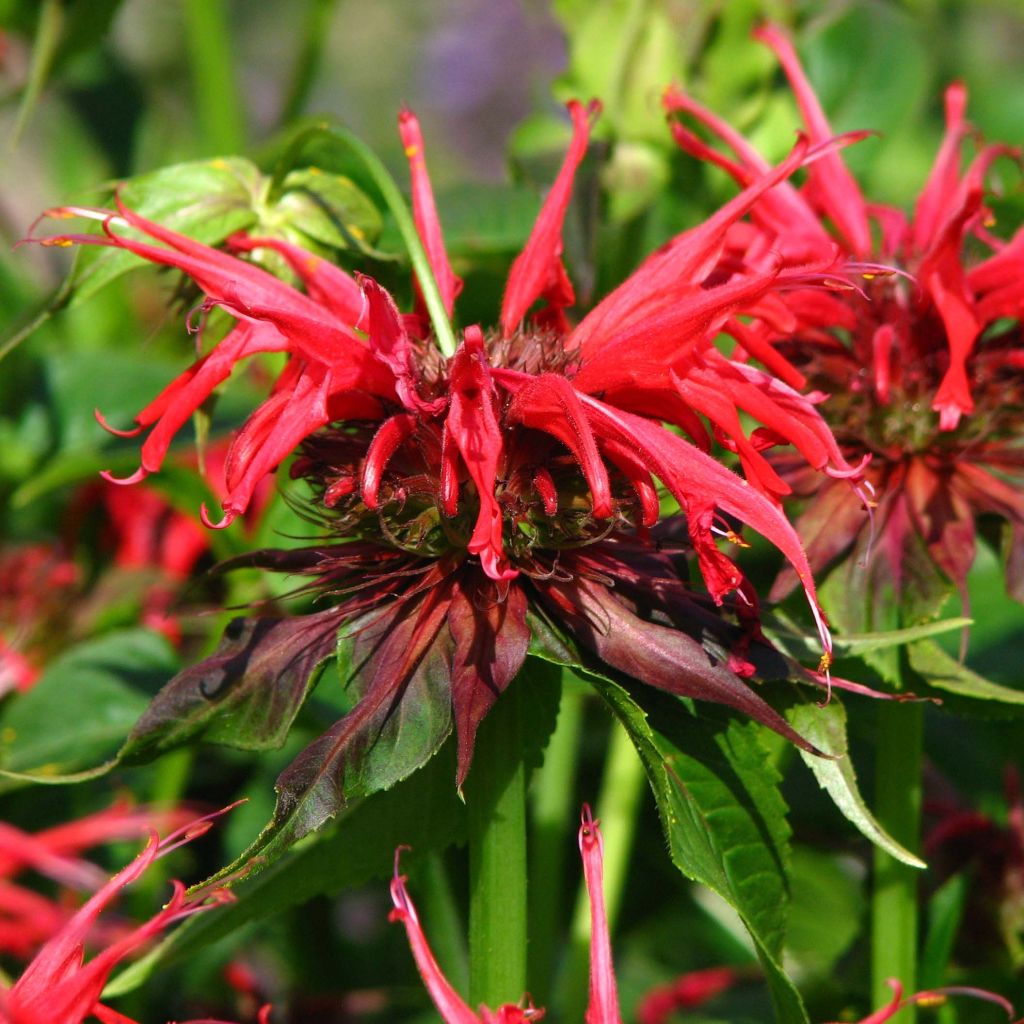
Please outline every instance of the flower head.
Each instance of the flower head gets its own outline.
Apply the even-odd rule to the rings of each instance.
[[[1018,152],[1002,145],[982,145],[964,169],[962,150],[972,130],[965,119],[966,89],[955,83],[946,91],[946,134],[912,214],[868,201],[836,151],[811,166],[802,190],[783,182],[761,196],[751,210],[751,223],[734,227],[724,249],[723,261],[764,258],[777,251],[814,260],[838,246],[864,271],[861,285],[843,292],[791,291],[784,298],[793,319],[783,338],[772,343],[775,370],[791,384],[830,396],[821,408],[848,461],[872,456],[865,474],[877,497],[873,520],[877,543],[857,501],[833,480],[816,477],[781,452],[771,463],[793,490],[812,499],[797,525],[815,572],[856,542],[873,588],[920,586],[919,550],[926,550],[935,568],[964,592],[966,575],[975,555],[975,517],[988,512],[1007,520],[1012,532],[1007,578],[1012,594],[1024,598],[1024,469],[1018,442],[1024,407],[1024,229],[1005,242],[991,232],[993,221],[985,203],[985,180],[995,160]],[[679,144],[726,169],[744,186],[764,173],[765,161],[736,131],[686,95],[673,89],[665,98]],[[812,142],[831,137],[829,125],[791,43],[779,29],[768,25],[754,34],[775,51],[792,86]],[[710,147],[683,122],[695,119],[726,145],[729,154]],[[775,598],[791,588],[797,580],[788,570],[776,585]]]
[[[451,357],[442,355],[420,310],[404,315],[386,290],[369,277],[355,277],[283,240],[236,235],[222,253],[119,207],[117,212],[67,208],[51,214],[101,219],[103,235],[61,235],[46,242],[111,246],[186,272],[205,293],[204,308],[221,307],[236,321],[229,333],[136,416],[137,431],[147,431],[136,480],[160,468],[175,433],[239,362],[258,352],[286,352],[289,357],[268,398],[239,430],[226,459],[222,527],[247,508],[260,481],[298,448],[290,473],[311,483],[318,499],[310,512],[338,541],[302,551],[254,553],[245,562],[313,576],[310,588],[337,596],[338,608],[272,631],[302,630],[306,652],[328,650],[340,624],[352,639],[362,701],[295,771],[305,781],[318,757],[333,759],[387,721],[416,678],[450,704],[459,744],[459,784],[468,770],[477,726],[519,669],[541,624],[553,622],[614,669],[676,694],[718,701],[751,715],[796,742],[803,742],[744,679],[791,672],[759,635],[756,594],[715,537],[742,543],[735,526],[745,522],[781,550],[804,586],[828,655],[829,639],[804,551],[778,504],[788,489],[763,454],[772,445],[792,444],[813,471],[857,479],[811,401],[766,371],[723,356],[712,343],[721,330],[758,349],[747,318],[788,318],[779,294],[791,288],[827,291],[844,273],[834,250],[810,260],[737,261],[726,275],[719,264],[730,231],[768,191],[805,162],[825,158],[838,142],[799,142],[788,159],[754,177],[740,195],[703,224],[669,241],[574,326],[567,315],[575,295],[562,261],[561,230],[596,108],[570,102],[572,142],[531,234],[509,274],[496,327],[466,326]],[[447,259],[416,117],[404,110],[399,124],[410,166],[414,217],[444,308],[450,316],[461,285]],[[261,248],[284,258],[304,288],[301,292],[241,257]],[[658,480],[686,514],[672,526],[661,525]],[[714,440],[735,453],[746,477],[726,469],[710,452]],[[685,555],[695,556],[708,593],[689,584]],[[748,436],[742,415],[763,424]]]
[[[494,1011],[482,1005],[478,1013],[473,1012],[451,986],[435,960],[419,920],[417,912],[405,886],[406,878],[399,874],[400,847],[396,853],[391,892],[394,907],[389,918],[404,925],[418,970],[445,1024],[524,1024],[541,1019],[545,1011],[529,1005],[506,1004]],[[603,893],[603,843],[598,822],[593,819],[589,807],[584,804],[578,837],[591,913],[590,993],[586,1017],[587,1024],[621,1024]]]

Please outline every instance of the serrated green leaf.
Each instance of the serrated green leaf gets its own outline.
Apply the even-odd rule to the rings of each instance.
[[[193,917],[110,983],[104,995],[110,998],[133,990],[150,978],[154,970],[192,956],[245,925],[274,916],[319,895],[333,895],[375,877],[387,878],[392,868],[395,849],[402,844],[413,848],[402,859],[403,870],[412,869],[426,854],[466,839],[466,809],[456,796],[454,785],[455,763],[452,744],[433,761],[387,792],[378,793],[349,808],[330,832],[250,879],[232,885],[237,901],[209,913]]]
[[[796,703],[786,711],[786,716],[793,726],[825,752],[832,754],[833,758],[816,757],[800,750],[802,757],[821,787],[827,792],[840,812],[871,842],[898,860],[912,867],[924,869],[927,865],[890,836],[872,814],[859,790],[855,771],[848,751],[845,708],[834,694],[826,706],[809,703]]]
[[[0,765],[12,772],[41,772],[51,776],[64,776],[102,760],[112,753],[147,705],[147,693],[176,670],[175,655],[164,637],[147,630],[135,629],[114,632],[76,646],[53,660],[33,689],[5,707],[0,715]]]
[[[789,829],[786,820],[786,806],[778,788],[779,777],[758,740],[756,724],[739,721],[714,708],[696,720],[682,702],[646,689],[642,708],[622,686],[596,676],[594,684],[630,735],[646,767],[674,862],[684,875],[711,888],[738,911],[753,940],[765,972],[779,1021],[783,1024],[803,1024],[808,1019],[800,996],[781,966],[788,892],[787,871]]]

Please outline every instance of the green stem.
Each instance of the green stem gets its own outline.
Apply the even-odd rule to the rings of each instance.
[[[563,918],[565,866],[571,850],[575,816],[579,810],[574,801],[576,773],[583,715],[585,686],[567,668],[562,672],[562,690],[557,724],[546,749],[543,765],[538,771],[531,787],[533,819],[530,855],[530,925],[529,974],[530,990],[539,1006],[549,1002]]]
[[[923,725],[923,708],[919,703],[886,704],[879,708],[876,754],[876,816],[884,829],[911,852],[918,852],[921,816]],[[899,979],[908,995],[916,990],[918,931],[918,871],[896,860],[876,847],[874,851],[874,886],[872,896],[872,997],[874,1006],[881,1006],[892,997],[886,982],[889,978]],[[912,1024],[916,1017],[915,1007],[909,1006],[900,1011],[899,1024]]]
[[[613,721],[605,767],[595,813],[600,823],[604,850],[604,888],[609,931],[613,933],[621,905],[646,777],[643,765],[626,731]],[[583,1020],[589,984],[590,910],[586,888],[581,884],[572,921],[569,956],[560,992],[563,1020]]]
[[[201,149],[208,154],[234,154],[240,152],[244,144],[244,120],[230,50],[231,35],[225,0],[182,0],[187,49],[191,67],[195,110]]]
[[[59,48],[64,22],[64,12],[61,0],[44,0],[39,8],[39,15],[32,51],[27,82],[19,107],[13,130],[9,139],[9,149],[14,150],[37,104]]]
[[[470,911],[469,916],[470,975],[469,1002],[473,1007],[482,1003],[494,1008],[506,1003],[517,1003],[526,991],[527,929],[526,795],[526,767],[522,757],[522,703],[524,687],[513,681],[479,729],[476,747],[478,753],[466,785],[469,826]]]
[[[457,346],[454,332],[425,249],[417,231],[413,218],[399,188],[385,166],[373,151],[357,136],[346,129],[325,124],[311,126],[298,134],[292,141],[276,167],[268,187],[267,202],[273,202],[280,194],[285,176],[298,159],[305,145],[314,138],[324,136],[331,138],[352,150],[364,165],[379,190],[399,229],[432,324],[435,340],[443,355],[450,358],[455,353]]]
[[[287,125],[301,114],[314,81],[322,63],[331,17],[338,0],[307,0],[307,7],[302,29],[302,41],[292,81],[281,114],[281,124]]]

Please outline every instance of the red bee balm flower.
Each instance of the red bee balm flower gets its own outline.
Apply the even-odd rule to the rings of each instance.
[[[579,835],[579,844],[591,913],[591,941],[589,1003],[586,1014],[587,1024],[621,1024],[603,890],[603,843],[598,822],[593,819],[589,807],[584,804]],[[524,1024],[541,1019],[545,1011],[532,1007],[507,1004],[493,1011],[484,1006],[475,1014],[455,991],[440,970],[421,927],[416,909],[405,887],[406,878],[397,871],[400,848],[396,855],[391,891],[394,906],[389,919],[403,923],[419,971],[434,1003],[445,1024]]]
[[[208,831],[215,815],[209,815],[181,828],[162,841],[153,832],[147,846],[132,863],[109,879],[40,950],[21,976],[8,991],[0,991],[0,1024],[78,1024],[92,1016],[107,1024],[133,1024],[125,1017],[99,1003],[101,993],[114,967],[176,921],[224,902],[231,897],[223,889],[188,899],[182,884],[175,881],[173,896],[153,918],[112,942],[88,962],[83,964],[83,949],[85,941],[103,910],[115,899],[120,890],[140,877],[155,859]]]
[[[818,477],[781,453],[771,463],[793,490],[812,499],[797,524],[815,572],[855,544],[869,571],[857,574],[879,597],[895,588],[897,598],[911,587],[927,607],[944,596],[947,577],[964,593],[966,576],[975,554],[975,516],[987,512],[1007,520],[1012,530],[1006,581],[1013,596],[1024,599],[1024,462],[1019,443],[1024,405],[1024,340],[1021,323],[1024,306],[1024,229],[1006,243],[991,234],[992,219],[985,206],[985,177],[996,158],[1017,153],[1004,145],[983,146],[962,171],[962,146],[971,129],[965,120],[966,90],[956,83],[946,91],[946,135],[910,219],[897,209],[867,202],[838,153],[830,153],[810,168],[802,191],[784,182],[757,198],[748,224],[734,226],[724,248],[723,263],[777,251],[813,261],[839,246],[854,260],[875,260],[899,272],[875,274],[868,263],[862,287],[838,294],[793,290],[784,297],[794,322],[775,348],[774,370],[795,387],[807,385],[831,397],[821,408],[848,460],[872,456],[866,477],[878,496],[874,524],[877,544],[858,503],[832,481]],[[668,111],[698,120],[732,150],[729,156],[709,147],[680,122],[673,128],[681,147],[726,169],[744,186],[761,177],[768,165],[740,135],[690,98],[672,90],[665,98]],[[830,138],[831,130],[789,40],[775,27],[765,27],[755,34],[776,52],[795,93],[812,142]],[[784,572],[772,596],[780,597],[797,579]]]
[[[314,512],[342,541],[302,551],[254,553],[245,562],[316,577],[310,586],[340,597],[337,608],[302,618],[262,620],[234,632],[217,656],[176,679],[136,729],[136,739],[192,706],[208,710],[213,666],[230,701],[246,690],[227,685],[243,671],[255,672],[287,694],[270,710],[276,723],[295,713],[309,672],[334,651],[339,624],[352,648],[352,676],[361,699],[352,712],[298,759],[278,783],[286,807],[312,786],[324,786],[316,817],[335,801],[352,757],[413,701],[429,703],[428,757],[454,724],[459,738],[459,784],[468,770],[478,724],[523,664],[532,635],[561,626],[611,668],[670,692],[724,703],[751,715],[796,742],[803,742],[742,677],[794,672],[759,636],[756,595],[713,536],[739,540],[730,523],[744,521],[780,548],[802,581],[828,652],[829,640],[805,555],[777,500],[789,490],[762,455],[767,446],[791,442],[814,471],[856,478],[811,401],[767,373],[721,355],[712,342],[721,330],[764,349],[740,317],[787,318],[780,291],[835,283],[842,268],[830,252],[813,261],[737,262],[728,275],[717,269],[728,232],[770,190],[804,162],[832,152],[834,140],[812,148],[802,139],[787,160],[761,174],[709,221],[669,241],[573,328],[565,313],[575,296],[561,260],[561,229],[595,109],[570,102],[573,141],[525,248],[511,268],[496,330],[467,326],[455,351],[446,360],[420,315],[402,315],[390,295],[370,277],[356,278],[285,241],[236,235],[227,243],[236,254],[269,248],[285,259],[305,287],[300,292],[244,259],[206,247],[120,207],[119,213],[68,208],[51,213],[101,218],[103,235],[63,235],[46,242],[111,246],[184,271],[237,322],[229,334],[136,417],[137,430],[148,430],[136,479],[159,469],[175,433],[239,361],[257,352],[282,351],[290,356],[269,397],[238,432],[226,464],[223,527],[249,506],[256,485],[298,447],[291,475],[309,480],[318,496]],[[426,169],[418,121],[406,110],[399,121],[410,164],[415,219],[444,310],[450,315],[461,284],[448,263]],[[656,477],[685,511],[684,540],[660,526]],[[696,556],[710,596],[692,591],[679,558],[686,540]],[[709,454],[713,438],[737,453],[747,479],[730,472]],[[746,413],[765,425],[747,437],[740,416]]]

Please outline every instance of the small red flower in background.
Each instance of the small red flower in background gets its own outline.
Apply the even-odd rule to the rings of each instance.
[[[81,588],[80,570],[61,548],[43,544],[29,544],[0,548],[0,696],[13,690],[26,691],[37,681],[44,662],[56,646],[55,639],[67,629],[72,598]]]
[[[782,341],[775,341],[775,371],[795,387],[808,386],[829,396],[821,409],[848,460],[872,456],[865,476],[876,492],[875,543],[858,502],[834,482],[811,473],[782,452],[771,459],[783,479],[810,501],[797,525],[815,573],[854,545],[877,597],[905,587],[943,590],[922,577],[920,551],[964,594],[966,576],[975,554],[976,517],[987,512],[1005,520],[1011,528],[1006,582],[1013,597],[1024,598],[1024,459],[1019,443],[1024,419],[1024,228],[1006,242],[991,234],[992,218],[985,204],[985,181],[995,160],[1019,152],[1003,145],[984,145],[962,170],[964,141],[973,133],[965,119],[966,89],[957,83],[946,92],[946,134],[911,217],[894,208],[868,202],[836,151],[812,164],[802,190],[783,182],[757,200],[749,223],[735,227],[724,249],[723,263],[781,252],[792,258],[817,258],[839,246],[855,261],[876,261],[899,272],[878,274],[866,263],[862,287],[845,292],[791,291],[784,298],[794,320]],[[762,175],[766,163],[738,133],[690,98],[673,89],[665,98],[669,112],[698,120],[733,151],[729,156],[705,144],[680,121],[672,127],[682,148],[725,169],[744,185]],[[789,40],[775,27],[754,33],[776,52],[794,91],[812,142],[831,137],[829,125]],[[777,598],[793,587],[796,578],[785,572],[772,595]]]
[[[41,944],[64,928],[76,909],[63,900],[56,901],[11,880],[28,869],[73,890],[96,891],[107,882],[107,873],[80,856],[86,851],[98,846],[148,835],[157,829],[178,828],[193,818],[185,809],[159,810],[142,807],[134,808],[125,801],[119,801],[109,808],[69,823],[31,834],[6,823],[0,823],[0,952],[25,959],[35,953]],[[107,936],[117,936],[119,928],[106,928]],[[103,934],[96,934],[93,939],[100,940]]]
[[[591,914],[590,983],[586,1024],[621,1024],[603,890],[603,842],[598,822],[593,819],[589,807],[584,804],[578,838]],[[413,903],[405,887],[406,877],[399,874],[398,859],[401,848],[396,852],[394,877],[390,886],[394,907],[389,918],[404,925],[419,972],[437,1009],[445,1024],[524,1024],[544,1017],[544,1009],[507,1004],[493,1010],[481,1005],[479,1013],[473,1012],[455,991],[442,973],[431,951]]]
[[[102,1005],[99,1000],[111,972],[124,959],[134,953],[176,921],[214,907],[231,898],[224,889],[187,897],[182,883],[175,882],[172,897],[153,918],[113,940],[87,962],[83,962],[84,947],[101,914],[125,886],[138,879],[157,858],[209,831],[216,813],[193,821],[161,840],[154,832],[144,849],[133,862],[109,879],[42,947],[17,981],[7,991],[0,991],[0,1023],[9,1024],[78,1024],[93,1016],[105,1024],[133,1024],[126,1017]],[[73,825],[64,827],[66,832],[74,832]]]
[[[477,726],[524,663],[531,637],[552,622],[611,667],[671,693],[725,703],[804,743],[745,680],[795,673],[760,637],[756,594],[715,538],[739,541],[733,524],[746,522],[782,551],[804,586],[828,656],[829,639],[803,549],[778,504],[788,489],[763,454],[776,444],[792,444],[812,470],[855,482],[861,471],[847,463],[811,401],[764,370],[722,356],[712,342],[724,330],[756,355],[773,351],[763,335],[747,329],[746,318],[785,325],[792,319],[780,295],[789,289],[826,291],[845,271],[833,250],[813,260],[735,261],[726,274],[719,259],[730,231],[773,186],[840,143],[800,141],[787,161],[768,169],[708,221],[669,241],[573,327],[565,313],[575,297],[562,262],[562,227],[595,109],[571,102],[573,141],[524,249],[511,267],[496,329],[466,326],[456,350],[445,360],[421,312],[402,315],[389,293],[369,277],[357,278],[285,241],[237,235],[227,242],[235,254],[268,248],[285,259],[306,290],[302,293],[239,256],[209,248],[120,207],[118,212],[65,208],[50,216],[90,216],[104,221],[101,235],[62,235],[44,242],[111,246],[186,272],[206,294],[204,308],[221,307],[236,320],[228,334],[136,417],[137,431],[148,431],[133,482],[160,468],[175,433],[239,362],[258,352],[285,352],[290,356],[269,397],[237,432],[226,459],[222,527],[250,506],[256,486],[298,448],[291,472],[311,482],[317,499],[311,511],[339,541],[298,552],[254,552],[245,563],[314,576],[310,588],[339,597],[337,609],[262,626],[261,637],[283,668],[297,656],[323,660],[341,625],[354,637],[361,701],[288,770],[301,783],[324,772],[310,767],[375,734],[417,680],[431,679],[432,699],[450,706],[459,743],[458,783],[468,772]],[[418,121],[406,110],[399,121],[412,176],[413,215],[445,308],[450,316],[461,284],[449,264],[427,174]],[[655,478],[672,494],[686,515],[659,527],[660,501]],[[710,453],[715,440],[737,455],[746,479],[726,469]],[[709,593],[691,588],[684,558],[693,553]],[[764,424],[748,436],[740,420],[746,414]]]

